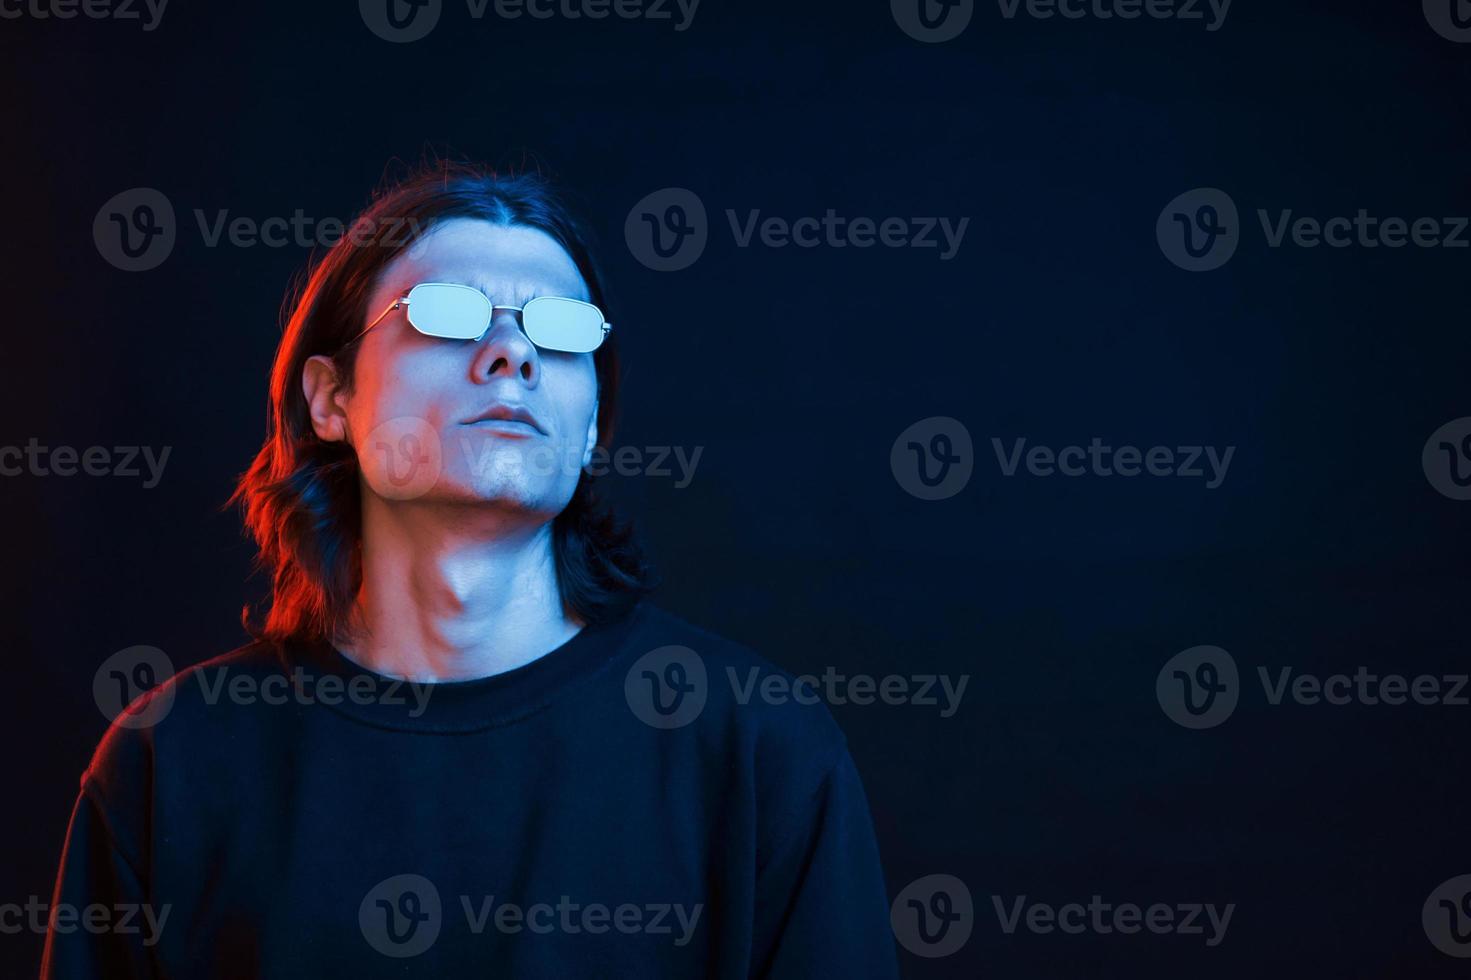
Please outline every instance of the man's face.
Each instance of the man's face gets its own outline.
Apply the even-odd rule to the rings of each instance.
[[[522,331],[519,311],[495,309],[489,329],[479,341],[432,338],[415,331],[402,308],[390,313],[363,338],[356,358],[352,394],[335,396],[369,491],[387,499],[455,503],[488,503],[555,516],[568,504],[596,439],[597,383],[592,354],[551,351],[536,348]],[[385,268],[368,305],[365,326],[421,281],[468,285],[485,293],[496,306],[522,306],[538,295],[589,300],[587,286],[567,252],[545,232],[521,226],[506,227],[474,219],[452,219],[436,227]],[[483,418],[494,409],[530,415],[531,422]]]

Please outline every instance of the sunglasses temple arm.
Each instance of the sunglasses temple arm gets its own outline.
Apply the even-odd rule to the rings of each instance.
[[[408,302],[407,296],[396,300],[366,327],[351,339],[348,342],[349,345],[359,339],[376,326],[390,313],[398,309],[402,306],[406,306]]]

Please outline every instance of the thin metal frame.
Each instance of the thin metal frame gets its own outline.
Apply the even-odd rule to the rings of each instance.
[[[459,288],[473,288],[454,283],[425,282],[417,284],[380,313],[371,323],[351,339],[348,344],[353,343],[375,327],[392,312],[409,306],[410,301],[409,297],[413,290],[423,285],[436,285],[455,286]],[[484,337],[490,326],[496,310],[510,310],[523,313],[522,329],[524,333],[524,306],[497,305],[492,302],[490,312],[490,316],[487,320],[486,327],[473,340],[477,342]],[[544,298],[555,298],[587,306],[596,311],[601,318],[603,313],[596,305],[567,297],[535,297],[531,302]],[[601,327],[604,340],[612,329],[612,325],[604,320]],[[410,324],[417,331],[419,329],[410,319]],[[439,339],[461,339],[459,338],[435,338]],[[601,338],[598,347],[603,343]],[[591,350],[584,353],[592,353]]]

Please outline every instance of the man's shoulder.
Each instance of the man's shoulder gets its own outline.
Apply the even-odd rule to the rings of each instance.
[[[210,714],[232,701],[225,694],[233,678],[246,678],[257,685],[263,677],[283,671],[280,647],[276,644],[255,640],[182,669],[138,695],[115,716],[101,739],[81,780],[84,788],[92,784],[101,789],[143,779],[153,771],[160,741],[189,743],[205,731],[223,725],[223,720]]]
[[[723,777],[751,798],[760,817],[759,847],[769,848],[795,824],[809,818],[825,785],[852,766],[846,739],[832,715],[817,676],[796,676],[752,648],[661,609],[649,609],[640,647],[625,654],[624,693],[632,712],[652,728],[667,729],[668,738],[698,751],[702,763],[719,767]]]
[[[687,646],[698,655],[707,665],[733,669],[742,672],[752,669],[789,677],[793,676],[751,646],[697,624],[661,606],[644,601],[640,608],[644,618],[639,632],[651,638],[663,638],[670,644]]]
[[[811,676],[798,677],[752,647],[694,623],[664,608],[645,603],[644,622],[638,633],[642,644],[629,652],[624,688],[636,713],[661,726],[678,727],[689,723],[714,736],[742,738],[762,760],[802,757],[818,767],[832,766],[846,751],[846,741],[823,698],[821,685]]]
[[[239,692],[242,679],[258,686],[265,677],[284,674],[288,667],[281,644],[254,639],[226,652],[185,667],[140,697],[127,711],[147,716],[147,722],[143,727],[158,727],[169,719],[189,720],[197,722],[208,720],[201,713],[225,704],[239,703],[241,699],[228,697],[231,690]]]

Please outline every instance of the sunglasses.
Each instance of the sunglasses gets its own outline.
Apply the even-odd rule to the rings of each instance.
[[[362,337],[396,309],[407,308],[407,321],[421,334],[436,338],[478,341],[488,330],[495,310],[512,310],[522,313],[522,329],[533,344],[542,349],[574,353],[588,353],[597,349],[612,328],[597,306],[571,298],[548,296],[534,298],[521,307],[496,305],[480,290],[464,285],[444,283],[419,283],[386,309],[352,340]]]

